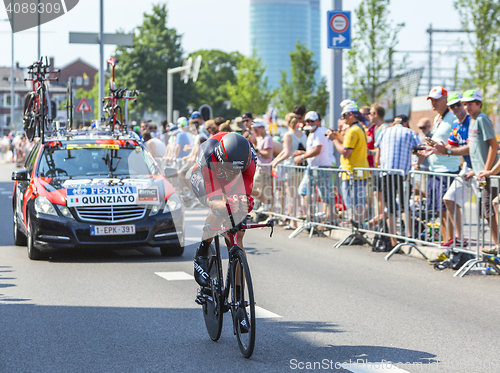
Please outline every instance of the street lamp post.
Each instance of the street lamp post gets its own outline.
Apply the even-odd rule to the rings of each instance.
[[[15,74],[14,73],[14,12],[11,12],[12,21],[11,24],[11,30],[12,28],[11,37],[11,85],[10,106],[11,106],[10,111],[10,118],[11,116],[10,126],[13,127],[14,119],[14,103],[15,99],[14,94]],[[13,6],[14,1],[12,0],[11,1],[11,9],[13,9],[14,4]]]
[[[15,79],[14,72],[14,30],[13,25],[14,19],[13,17],[11,26],[12,27],[11,40],[11,100],[10,107],[11,123],[13,122],[14,112],[14,83]],[[3,124],[1,124],[0,127],[0,132],[3,132],[4,126],[3,128]],[[7,19],[4,19],[0,20],[1,21],[9,21],[8,17]],[[14,6],[12,5],[13,1],[13,0],[11,0],[11,7]],[[12,12],[12,18],[13,14]]]

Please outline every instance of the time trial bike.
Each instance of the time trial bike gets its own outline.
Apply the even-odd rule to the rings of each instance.
[[[209,287],[201,287],[196,300],[202,307],[205,324],[211,340],[216,341],[220,338],[223,322],[223,314],[231,310],[233,324],[233,331],[237,338],[240,350],[245,358],[250,358],[254,350],[256,325],[255,316],[255,304],[252,281],[249,266],[244,252],[237,244],[237,231],[266,227],[270,227],[273,235],[274,220],[270,220],[263,224],[247,224],[241,223],[234,225],[234,217],[230,214],[230,226],[214,227],[207,225],[202,229],[206,232],[220,232],[214,236],[214,245],[210,246],[208,269],[211,278]],[[224,281],[219,239],[219,235],[225,236],[228,244],[229,259],[226,277]]]
[[[117,124],[120,131],[124,131],[123,124],[124,124],[123,117],[123,112],[122,108],[119,104],[120,99],[136,101],[140,92],[137,90],[127,91],[127,87],[123,88],[117,88],[115,77],[116,58],[110,57],[107,62],[111,67],[112,71],[111,78],[109,82],[109,96],[103,98],[103,104],[104,102],[103,110],[107,115],[107,123],[110,127],[111,131],[114,132]]]
[[[61,70],[55,70],[49,71],[50,65],[46,56],[44,64],[42,56],[40,59],[28,67],[28,74],[30,77],[23,80],[33,82],[33,90],[26,95],[24,105],[23,118],[24,128],[27,138],[31,141],[36,137],[40,137],[43,144],[45,131],[50,131],[55,114],[56,109],[50,100],[47,81],[58,81],[58,77],[54,78],[50,78],[50,74],[59,73]]]

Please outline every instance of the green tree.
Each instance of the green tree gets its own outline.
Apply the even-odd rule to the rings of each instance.
[[[167,17],[168,13],[165,4],[153,5],[153,10],[151,14],[144,13],[143,24],[134,29],[134,47],[117,47],[115,57],[118,61],[116,68],[116,79],[118,87],[127,87],[131,89],[137,89],[141,91],[137,103],[131,106],[131,115],[137,119],[146,111],[152,111],[157,110],[166,112],[167,100],[167,69],[182,66],[183,58],[183,50],[181,46],[181,37],[176,30],[167,27]],[[192,88],[191,84],[185,84],[174,77],[173,84],[174,93],[173,102],[173,107],[180,111],[181,115],[186,115],[189,98]]]
[[[472,84],[480,90],[486,100],[487,106],[497,102],[497,99],[492,97],[498,93],[496,85],[499,79],[500,57],[500,0],[455,0],[454,4],[459,13],[462,25],[465,31],[469,31],[470,42],[474,49],[473,58],[467,58],[466,61],[472,79],[468,81],[464,78],[464,83]],[[492,87],[496,88],[494,93]],[[470,84],[469,87],[463,87],[470,89]],[[473,67],[470,66],[474,63]]]
[[[198,55],[202,55],[202,61],[198,79],[193,85],[192,96],[190,102],[196,109],[203,104],[209,104],[212,108],[214,117],[220,116],[229,119],[237,116],[241,113],[234,107],[227,109],[227,102],[231,101],[228,93],[227,84],[236,84],[236,73],[238,62],[244,57],[238,52],[227,53],[219,50],[200,50],[189,54],[194,60]]]
[[[347,64],[348,84],[351,98],[355,98],[359,105],[369,105],[378,101],[379,97],[384,93],[379,86],[387,77],[386,72],[390,68],[389,64],[392,63],[392,58],[397,42],[397,36],[404,23],[399,24],[394,27],[388,17],[390,13],[389,8],[390,0],[363,0],[355,12],[357,20],[353,33],[352,48],[348,51]]]
[[[268,84],[268,79],[264,75],[265,69],[260,58],[256,58],[255,54],[251,57],[241,59],[237,66],[236,79],[236,84],[227,83],[227,91],[232,105],[241,112],[248,111],[258,115],[265,113],[275,93],[270,91]]]
[[[287,113],[292,111],[294,106],[300,104],[305,105],[307,109],[317,111],[320,115],[324,116],[326,112],[326,108],[328,104],[329,96],[326,86],[327,86],[324,76],[318,84],[315,79],[315,74],[318,68],[318,64],[313,59],[313,52],[306,48],[305,44],[298,42],[294,51],[290,52],[291,64],[291,75],[290,80],[286,71],[281,71],[280,87],[278,92],[277,105],[280,115],[283,116]]]

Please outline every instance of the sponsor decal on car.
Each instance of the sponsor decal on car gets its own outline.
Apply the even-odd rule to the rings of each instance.
[[[138,189],[138,201],[139,203],[143,202],[159,204],[159,197],[158,188],[156,188],[150,187],[152,188],[142,189]]]
[[[67,207],[87,206],[122,205],[138,204],[138,191],[136,186],[118,186],[116,187],[89,187],[67,188]]]

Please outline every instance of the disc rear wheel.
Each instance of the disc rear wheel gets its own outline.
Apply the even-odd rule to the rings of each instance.
[[[222,286],[218,279],[219,267],[220,263],[217,258],[211,245],[209,253],[209,272],[211,280],[211,283],[209,287],[205,288],[206,292],[205,302],[202,307],[205,324],[209,335],[212,340],[216,341],[220,338],[223,322],[223,314],[221,301],[223,301]]]

